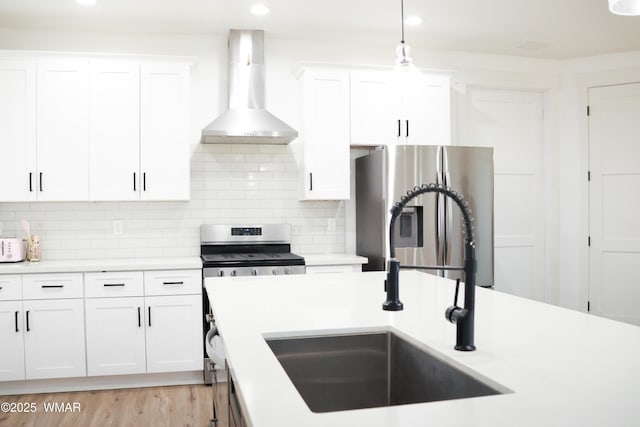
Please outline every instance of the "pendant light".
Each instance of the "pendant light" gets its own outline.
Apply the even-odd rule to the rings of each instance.
[[[610,11],[615,14],[629,16],[640,16],[640,0],[608,0],[609,8]]]
[[[396,56],[395,65],[393,69],[392,84],[395,86],[402,92],[407,90],[414,85],[419,84],[422,79],[422,74],[418,68],[413,63],[411,56],[411,50],[409,45],[405,43],[404,26],[404,0],[401,0],[401,39],[400,43],[396,48]]]

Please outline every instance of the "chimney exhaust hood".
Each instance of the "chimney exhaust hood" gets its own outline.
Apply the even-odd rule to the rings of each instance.
[[[228,35],[228,110],[219,116],[202,130],[201,143],[268,144],[276,145],[287,144],[298,137],[298,132],[265,109],[264,30],[235,30],[231,29]]]

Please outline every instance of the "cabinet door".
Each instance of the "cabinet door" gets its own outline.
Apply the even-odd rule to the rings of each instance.
[[[8,61],[0,60],[0,158],[2,162],[0,169],[0,201],[27,201],[35,199],[34,176],[36,172],[35,155],[35,132],[36,70],[35,63],[19,61]]]
[[[25,327],[24,331],[25,351],[26,379],[35,379],[86,376],[85,361],[84,311],[82,299],[62,299],[60,300],[31,300],[23,301],[25,316]]]
[[[21,380],[25,379],[24,355],[23,326],[23,313],[21,301],[0,301],[0,343],[2,343],[2,349],[0,352],[0,381],[4,381]]]
[[[141,200],[189,200],[190,168],[189,162],[190,158],[188,139],[188,95],[189,69],[187,65],[165,64],[143,64],[141,70],[141,122],[140,159],[142,178]]]
[[[90,65],[90,76],[89,177],[89,196],[91,200],[109,201],[114,200],[136,200],[140,199],[139,171],[140,109],[139,105],[140,87],[140,64],[124,61],[105,61],[92,61]]]
[[[98,298],[85,300],[86,318],[87,364],[87,372],[88,376],[146,373],[145,356],[144,297],[128,297],[126,298]]]
[[[42,61],[38,63],[37,120],[37,158],[38,174],[37,178],[38,200],[53,201],[75,201],[88,199],[88,109],[89,91],[88,62],[80,60],[62,60],[60,61]]]
[[[350,109],[351,125],[350,142],[352,146],[375,146],[396,144],[401,132],[400,125],[400,105],[399,98],[392,93],[391,78],[390,72],[380,71],[353,71],[350,76],[350,91],[351,95]]]
[[[202,295],[182,295],[178,296],[145,297],[146,311],[147,373],[203,370],[203,354],[204,339],[202,327]]]
[[[339,70],[306,70],[303,78],[304,118],[302,144],[303,142],[303,165],[301,198],[305,200],[331,200],[350,199],[349,120],[349,72]]]
[[[450,89],[449,76],[434,76],[428,75],[423,77],[424,81],[414,90],[405,90],[402,96],[402,132],[407,144],[428,145],[450,145],[451,129]]]

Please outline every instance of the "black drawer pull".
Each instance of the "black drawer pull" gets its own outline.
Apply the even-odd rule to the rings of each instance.
[[[28,333],[30,330],[29,319],[29,315],[30,311],[28,309],[26,312],[26,329]]]
[[[151,307],[148,307],[148,324],[150,328],[151,326]]]
[[[32,178],[33,174],[32,172],[29,172],[29,191],[32,192],[33,192]]]
[[[138,326],[141,327],[141,307],[139,307],[137,308],[138,312]]]
[[[15,332],[19,332],[18,323],[18,318],[19,312],[17,311],[15,311]]]
[[[62,288],[65,286],[63,285],[41,285],[41,288],[45,289],[48,288]]]
[[[2,288],[4,287],[0,286],[0,290],[4,289]]]
[[[163,285],[182,285],[185,283],[182,281],[171,281],[167,282],[163,282]]]
[[[103,284],[104,287],[123,287],[126,285],[123,283],[112,283],[114,284],[108,283]]]

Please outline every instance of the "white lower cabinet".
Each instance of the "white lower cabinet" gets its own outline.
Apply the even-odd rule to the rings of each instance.
[[[89,273],[85,274],[87,354],[87,372],[91,376],[190,371],[203,369],[203,346],[201,281],[198,286],[194,286],[194,277],[200,278],[200,270],[146,271],[142,272],[108,273]]]
[[[0,381],[60,378],[197,371],[203,369],[202,289],[200,269],[188,270],[166,270],[139,272],[65,273],[10,275],[0,275]]]
[[[86,376],[85,359],[84,310],[82,299],[70,299],[48,300],[23,300],[24,318],[24,351],[25,357],[26,379],[36,379]]]
[[[86,316],[87,350],[87,375],[92,376],[126,374],[138,374],[146,372],[145,339],[144,297],[124,297],[87,299],[85,302]]]
[[[179,295],[175,296],[145,297],[147,321],[146,335],[147,351],[147,369],[148,373],[198,370],[203,368],[203,356],[202,309],[202,300],[201,295]]]
[[[2,348],[0,352],[0,381],[4,381],[21,380],[25,379],[24,340],[23,329],[23,318],[22,301],[0,301],[0,341]]]
[[[362,272],[362,264],[347,264],[345,265],[329,265],[307,266],[306,269],[306,274],[314,274],[335,273],[339,273]]]

